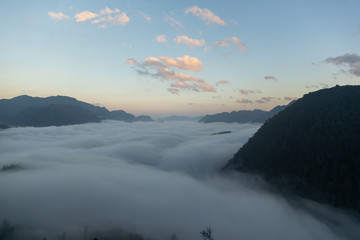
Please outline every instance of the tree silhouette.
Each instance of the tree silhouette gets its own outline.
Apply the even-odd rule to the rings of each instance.
[[[10,224],[7,220],[3,220],[3,221],[0,228],[0,240],[5,239],[12,239],[13,233],[14,235],[15,228],[12,226]]]
[[[204,240],[214,240],[214,238],[212,236],[212,230],[210,226],[200,232],[201,235]]]
[[[170,239],[173,240],[178,240],[177,236],[174,234],[173,233]]]

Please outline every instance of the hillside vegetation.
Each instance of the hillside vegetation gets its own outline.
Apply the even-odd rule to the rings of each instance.
[[[247,172],[256,173],[262,176],[270,183],[282,190],[291,192],[316,201],[325,202],[334,206],[354,210],[360,213],[360,86],[337,86],[330,89],[325,89],[307,94],[267,121],[256,133],[235,155],[229,162],[226,168]]]

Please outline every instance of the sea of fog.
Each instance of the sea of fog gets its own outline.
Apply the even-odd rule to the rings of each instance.
[[[19,238],[34,239],[58,239],[66,231],[66,239],[85,239],[84,229],[89,232],[121,227],[127,231],[133,232],[155,239],[169,239],[175,233],[178,240],[191,240],[202,239],[199,232],[210,225],[215,240],[273,240],[286,239],[297,240],[320,239],[360,239],[360,223],[354,216],[314,203],[297,199],[288,200],[269,191],[242,174],[223,174],[219,170],[256,131],[261,126],[257,124],[244,124],[177,122],[128,123],[116,121],[107,121],[100,123],[96,123],[58,127],[35,128],[31,127],[0,130],[0,168],[14,164],[20,168],[0,170],[0,221],[5,219],[14,226]],[[232,131],[228,134],[211,135],[223,131]]]

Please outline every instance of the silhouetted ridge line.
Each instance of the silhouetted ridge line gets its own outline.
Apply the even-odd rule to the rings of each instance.
[[[233,122],[242,123],[247,123],[251,122],[258,123],[262,123],[287,107],[287,105],[282,105],[284,106],[277,106],[271,110],[270,111],[266,111],[257,109],[250,111],[251,110],[246,110],[234,111],[230,113],[229,112],[225,112],[211,115],[207,115],[200,119],[199,122],[208,123],[214,122],[218,122],[235,123]]]
[[[93,122],[99,122],[106,119],[116,120],[128,122],[143,121],[153,121],[151,117],[142,115],[142,116],[137,117],[122,110],[110,111],[104,107],[96,106],[85,102],[79,101],[75,98],[64,96],[54,96],[43,98],[24,95],[9,99],[0,99],[0,124],[14,126],[33,126],[37,127],[52,126],[59,126],[75,124],[79,124]]]

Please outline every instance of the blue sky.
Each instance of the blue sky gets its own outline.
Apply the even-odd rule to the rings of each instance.
[[[360,1],[341,0],[325,1],[260,1],[164,1],[19,1],[1,0],[0,5],[0,98],[10,98],[24,94],[33,96],[68,95],[87,102],[104,106],[112,110],[121,109],[136,114],[147,114],[152,116],[181,115],[195,115],[256,108],[268,110],[277,105],[286,104],[308,92],[335,85],[358,84],[360,80]]]

